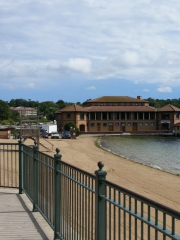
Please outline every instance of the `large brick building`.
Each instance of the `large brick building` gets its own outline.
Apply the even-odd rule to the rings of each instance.
[[[65,123],[68,122],[73,121],[82,133],[107,133],[138,132],[148,132],[167,131],[171,131],[174,124],[180,123],[180,109],[176,107],[169,104],[164,107],[158,109],[150,106],[149,105],[148,101],[143,100],[141,96],[134,98],[126,96],[105,96],[98,98],[84,102],[82,107],[77,105],[72,105],[68,107],[56,111],[56,118],[59,131],[62,130]]]

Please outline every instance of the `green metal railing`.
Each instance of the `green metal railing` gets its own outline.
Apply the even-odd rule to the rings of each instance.
[[[69,240],[124,240],[129,239],[154,240],[159,240],[180,239],[180,213],[144,197],[114,184],[106,180],[106,173],[103,169],[103,163],[98,163],[99,170],[96,171],[94,175],[61,161],[60,149],[56,149],[56,154],[52,157],[38,151],[38,147],[36,143],[33,147],[27,146],[20,139],[19,146],[1,145],[0,152],[0,161],[2,170],[7,172],[8,167],[10,167],[9,162],[6,165],[6,161],[14,161],[19,162],[16,167],[16,173],[19,168],[19,176],[10,180],[12,186],[18,185],[12,182],[18,177],[19,183],[19,193],[26,193],[33,205],[33,211],[39,211],[49,224],[54,231],[54,239]],[[4,174],[7,178],[11,176],[10,171],[15,169],[11,167],[7,174]],[[15,148],[16,160],[12,160]],[[4,155],[5,159],[1,161]],[[4,185],[8,186],[8,182]]]
[[[106,219],[106,235],[102,240],[109,239],[107,240],[130,239],[144,239],[152,240],[161,239],[180,239],[180,213],[156,202],[146,198],[133,192],[111,183],[111,182],[105,180],[101,180],[101,183],[104,188],[104,190],[100,195],[101,200],[104,200],[104,207],[106,212],[106,216],[110,216]]]

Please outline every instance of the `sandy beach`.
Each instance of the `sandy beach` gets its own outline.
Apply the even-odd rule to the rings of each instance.
[[[142,195],[167,206],[176,210],[180,212],[180,176],[178,176],[168,173],[146,166],[142,165],[120,157],[115,155],[100,148],[95,145],[96,137],[88,136],[80,136],[75,139],[48,139],[49,142],[53,144],[53,152],[47,152],[44,148],[40,147],[40,150],[52,156],[55,154],[55,149],[60,147],[60,152],[62,156],[62,160],[73,165],[91,173],[94,173],[98,168],[97,163],[101,160],[104,164],[104,170],[107,171],[107,179],[112,182],[123,187]],[[51,145],[45,140],[41,138],[41,143],[51,148]],[[15,140],[1,139],[1,142],[16,142],[19,140]],[[25,144],[29,145],[33,145],[33,140],[26,140]]]

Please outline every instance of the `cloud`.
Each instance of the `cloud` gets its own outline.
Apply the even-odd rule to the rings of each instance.
[[[151,90],[147,89],[144,89],[141,91],[145,92],[149,92]]]
[[[35,87],[35,83],[28,83],[28,84],[23,86],[23,88],[28,89],[34,89]]]
[[[71,58],[66,62],[61,64],[64,66],[65,66],[70,69],[74,71],[80,72],[83,73],[89,73],[91,70],[91,61],[89,59],[75,58]]]
[[[172,92],[172,91],[171,87],[161,87],[156,90],[159,92],[168,92],[168,93]]]
[[[88,90],[96,90],[96,87],[95,86],[91,86],[86,88]]]
[[[62,81],[69,79],[73,82],[79,79],[86,81],[92,80],[96,80],[100,81],[106,79],[112,87],[112,79],[121,82],[141,84],[156,84],[157,91],[162,91],[157,86],[180,86],[180,72],[179,68],[180,62],[180,44],[179,40],[180,36],[179,24],[180,20],[180,1],[168,0],[170,1],[142,0],[135,1],[103,0],[71,0],[67,1],[57,0],[38,1],[30,0],[0,0],[0,22],[1,26],[0,31],[0,43],[1,47],[0,66],[0,72],[1,86],[14,86],[15,81],[18,86],[24,86],[25,80],[31,83],[36,82],[36,87],[41,87],[43,82],[45,86],[55,84],[61,85]]]

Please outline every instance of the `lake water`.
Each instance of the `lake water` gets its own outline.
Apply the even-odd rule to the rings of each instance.
[[[109,136],[107,137],[100,137],[99,143],[101,147],[118,155],[146,165],[166,171],[175,174],[180,174],[180,138],[165,136],[167,137],[155,136]]]

